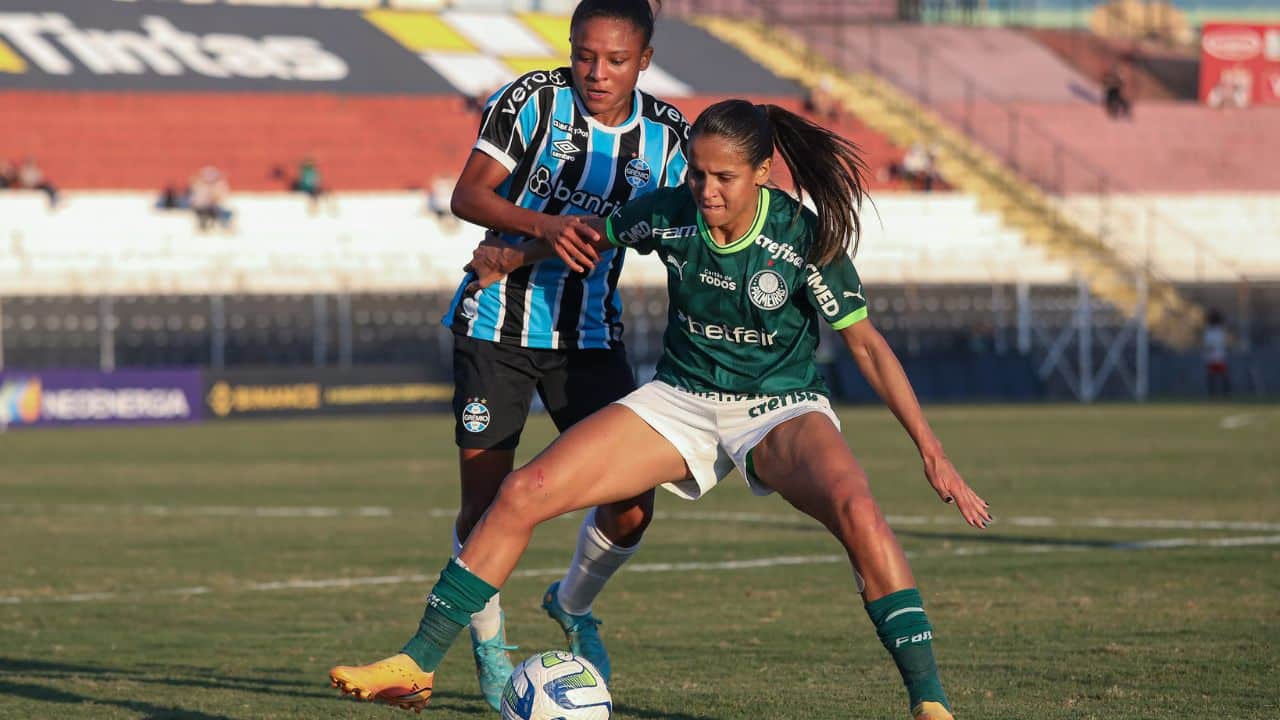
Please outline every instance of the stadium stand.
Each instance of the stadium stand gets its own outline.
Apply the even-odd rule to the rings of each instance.
[[[954,81],[967,77],[976,79],[978,93],[1021,102],[1084,103],[1099,95],[1098,79],[1083,75],[1033,39],[1015,30],[1004,28],[978,28],[905,24],[862,24],[809,33],[806,37],[818,51],[841,60],[842,68],[882,73],[912,95],[934,102],[964,101],[966,89],[963,83]]]
[[[303,156],[315,157],[330,191],[399,190],[424,186],[432,176],[460,171],[473,143],[479,116],[465,110],[461,99],[454,96],[357,97],[320,94],[263,96],[258,94],[54,93],[12,91],[0,93],[0,126],[8,130],[0,139],[0,157],[38,156],[49,175],[66,189],[159,189],[169,183],[182,183],[200,167],[211,163],[226,173],[235,191],[285,190],[285,183],[272,172],[278,167],[291,168]],[[844,118],[836,128],[859,142],[872,164],[872,187],[888,186],[887,167],[901,160],[904,150],[854,118]],[[675,104],[690,119],[725,95],[701,95],[679,99]],[[756,96],[758,102],[771,102],[800,113],[803,104],[798,97]]]
[[[1156,46],[1148,47],[1141,42],[1108,40],[1081,29],[1059,28],[1026,28],[1023,32],[1053,52],[1084,76],[1098,80],[1114,68],[1120,69],[1126,92],[1134,101],[1161,100],[1196,100],[1197,68],[1199,59],[1186,52],[1180,52]]]
[[[56,211],[49,211],[36,194],[0,194],[0,229],[6,241],[0,245],[0,285],[15,294],[98,293],[141,294],[367,292],[394,292],[453,289],[482,232],[475,226],[442,227],[417,193],[352,193],[340,195],[315,213],[301,196],[241,193],[229,204],[236,220],[229,231],[197,232],[191,213],[155,209],[150,194],[119,192],[76,192]],[[1066,281],[1067,267],[1024,245],[1018,234],[1003,227],[996,215],[981,210],[973,197],[952,193],[884,193],[866,207],[858,261],[867,277],[890,283]],[[637,258],[623,278],[627,285],[663,285],[667,270],[650,258]]]
[[[1213,281],[1222,282],[1245,277],[1280,277],[1280,193],[1227,193],[1148,194],[1111,196],[1105,200],[1111,237],[1124,246],[1131,256],[1150,260],[1160,273],[1175,280],[1195,282]],[[1098,216],[1102,200],[1096,196],[1072,195],[1064,201],[1067,212],[1085,218]],[[1183,242],[1172,241],[1182,232],[1190,240]]]
[[[343,81],[286,89],[243,76],[225,86],[194,76],[143,89],[146,78],[37,77],[31,72],[0,76],[0,157],[35,156],[66,193],[55,212],[39,194],[0,193],[0,278],[5,363],[100,365],[107,353],[121,366],[420,362],[447,364],[447,339],[436,324],[479,231],[443,228],[427,210],[423,187],[461,167],[473,141],[477,117],[440,58],[441,47],[461,38],[490,71],[555,65],[563,54],[564,18],[516,13],[503,21],[504,31],[545,46],[540,57],[483,56],[490,40],[476,35],[475,2],[440,15],[325,12],[294,8],[286,13],[349,62]],[[893,23],[897,2],[671,0],[659,36],[664,83],[682,90],[670,98],[690,118],[711,102],[736,94],[802,111],[815,88],[848,90],[836,128],[859,143],[870,160],[874,207],[867,206],[859,260],[881,328],[909,354],[1009,346],[1015,291],[1031,298],[1044,328],[1072,328],[1083,274],[1108,303],[1091,301],[1094,325],[1118,329],[1136,305],[1133,283],[1157,225],[1160,241],[1151,276],[1154,297],[1189,339],[1197,310],[1176,296],[1252,311],[1246,335],[1267,342],[1269,286],[1263,281],[1240,291],[1241,267],[1261,276],[1276,272],[1270,242],[1276,217],[1268,208],[1280,186],[1267,175],[1269,116],[1195,113],[1197,106],[1140,101],[1131,123],[1111,123],[1098,106],[1097,67],[1112,58],[1100,40],[1071,56],[1061,52],[1073,38],[994,28],[935,27]],[[664,270],[649,258],[634,258],[625,277],[630,345],[641,363],[653,361],[665,321]],[[189,212],[156,210],[155,194],[209,164],[219,167],[231,180],[230,224],[200,232]],[[688,13],[758,16],[810,39],[799,49],[772,39],[752,50],[688,21]],[[911,145],[937,147],[944,192],[911,194],[887,172]],[[303,157],[315,158],[331,195],[317,205],[285,192],[287,175]],[[82,28],[110,27],[109,18],[138,11],[124,3],[89,18],[70,0],[55,1]],[[372,72],[345,39],[358,36],[388,57],[394,72]],[[184,8],[170,19],[185,32],[208,32],[196,9]],[[1194,204],[1182,196],[1121,195],[1127,190],[1194,193]],[[831,85],[815,69],[814,58],[826,58]],[[255,10],[229,2],[221,11],[241,15]],[[771,63],[798,57],[794,72]],[[191,2],[149,4],[151,12]],[[746,74],[717,72],[727,66],[747,68]]]
[[[1104,181],[1111,192],[1280,191],[1280,145],[1271,140],[1280,132],[1280,108],[1253,108],[1246,112],[1221,112],[1190,103],[1154,101],[1137,105],[1131,120],[1112,121],[1097,107],[1081,104],[1020,103],[1015,106],[1019,115],[1057,143],[1045,142],[1024,129],[1021,143],[1011,148],[1008,115],[1010,107],[1007,103],[975,103],[966,109],[952,104],[946,114],[970,113],[974,136],[989,147],[1013,151],[1016,160],[1028,175],[1039,179],[1058,192],[1096,192]],[[1064,164],[1055,146],[1063,148],[1077,158]]]

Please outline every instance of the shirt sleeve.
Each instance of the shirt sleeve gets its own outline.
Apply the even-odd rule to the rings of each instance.
[[[659,206],[662,197],[668,195],[662,190],[657,190],[629,202],[605,220],[608,239],[614,246],[631,248],[642,254],[649,254],[656,250],[659,243],[653,232],[655,221],[655,212]]]
[[[526,88],[521,78],[501,88],[488,101],[483,112],[476,149],[492,157],[504,166],[509,172],[514,170],[528,148],[535,145],[534,135],[540,126],[539,116],[543,109],[540,105],[551,102],[552,93],[541,90],[530,91]]]
[[[808,264],[806,283],[808,295],[822,317],[829,323],[833,330],[839,331],[867,318],[868,310],[862,284],[852,261],[847,255],[843,254],[821,268]]]
[[[689,126],[686,122],[678,128],[673,128],[671,132],[673,139],[670,150],[666,159],[665,186],[670,187],[675,187],[684,183],[687,169],[687,149]]]

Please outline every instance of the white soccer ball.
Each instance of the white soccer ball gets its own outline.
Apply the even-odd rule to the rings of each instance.
[[[516,667],[505,687],[502,699],[501,717],[505,720],[610,720],[612,713],[611,695],[600,672],[587,660],[566,651],[548,651],[531,657]]]

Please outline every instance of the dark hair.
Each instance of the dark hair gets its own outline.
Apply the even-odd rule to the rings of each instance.
[[[865,194],[866,165],[856,144],[777,105],[756,105],[745,100],[735,99],[715,103],[702,112],[692,126],[691,138],[701,134],[721,136],[735,144],[754,168],[772,157],[776,148],[789,170],[801,201],[806,193],[812,198],[817,211],[818,225],[815,241],[805,254],[808,262],[818,266],[825,265],[843,253],[856,252],[860,227],[859,211]]]
[[[654,31],[656,8],[661,8],[661,0],[642,0],[582,0],[574,10],[570,23],[571,30],[580,26],[580,24],[597,17],[614,18],[630,21],[643,35],[643,47],[649,47]]]

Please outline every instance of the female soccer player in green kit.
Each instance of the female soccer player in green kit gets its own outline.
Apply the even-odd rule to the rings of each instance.
[[[814,359],[820,319],[838,331],[865,376],[919,448],[927,481],[944,502],[955,504],[968,524],[983,529],[991,521],[988,506],[959,475],[926,421],[899,361],[869,319],[860,281],[849,256],[850,239],[856,237],[862,196],[861,161],[853,144],[781,108],[732,99],[709,107],[692,126],[686,186],[658,190],[628,204],[607,220],[583,220],[600,238],[583,244],[581,228],[561,235],[554,248],[568,266],[589,267],[600,249],[618,246],[658,253],[668,268],[669,315],[663,354],[654,380],[571,428],[531,462],[507,476],[495,501],[433,588],[418,633],[405,649],[420,673],[405,676],[404,692],[419,709],[430,693],[435,669],[459,631],[509,577],[539,523],[567,512],[630,497],[661,484],[684,498],[697,499],[736,467],[756,494],[776,493],[826,526],[847,550],[867,612],[903,676],[914,720],[952,720],[931,648],[933,633],[907,559],[871,494],[868,481],[844,440]],[[789,168],[799,191],[812,197],[816,213],[767,185],[775,147]],[[626,439],[627,463],[617,463],[618,439]]]

